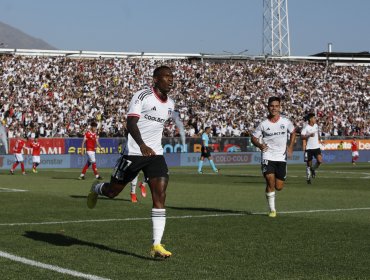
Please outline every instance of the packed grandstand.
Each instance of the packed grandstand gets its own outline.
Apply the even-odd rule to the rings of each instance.
[[[128,104],[133,93],[151,84],[152,71],[157,65],[166,64],[173,68],[176,79],[176,86],[171,95],[175,101],[188,137],[195,137],[207,126],[212,127],[214,136],[248,136],[255,127],[265,116],[265,103],[269,96],[276,95],[283,98],[283,113],[293,120],[298,129],[303,126],[305,115],[309,112],[314,112],[318,115],[322,136],[370,136],[369,102],[370,102],[369,66],[337,66],[323,63],[278,61],[236,60],[208,60],[176,59],[166,60],[127,58],[86,58],[82,59],[57,56],[32,56],[0,55],[0,109],[0,118],[8,133],[8,137],[12,138],[18,133],[26,135],[36,131],[42,137],[81,137],[92,119],[99,123],[101,137],[120,137],[124,134]],[[165,136],[177,136],[178,132],[174,123],[168,123],[165,130]]]

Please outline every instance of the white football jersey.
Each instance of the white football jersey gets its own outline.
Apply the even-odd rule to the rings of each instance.
[[[268,150],[262,153],[262,160],[279,161],[286,162],[287,156],[286,152],[287,148],[288,134],[294,132],[294,126],[290,120],[280,115],[280,118],[275,122],[273,122],[268,119],[263,120],[253,133],[253,136],[261,140],[260,141],[268,146]]]
[[[146,88],[135,93],[130,103],[127,116],[136,116],[140,118],[137,124],[143,140],[146,145],[152,149],[158,155],[163,155],[162,138],[164,124],[170,117],[171,119],[174,109],[174,101],[168,97],[167,101],[162,101],[157,95],[152,88]],[[129,133],[128,138],[127,148],[125,153],[129,155],[142,155],[139,146]]]
[[[312,126],[308,124],[302,129],[301,134],[302,135],[306,136],[307,135],[314,133],[314,136],[306,139],[307,142],[306,147],[307,151],[309,149],[316,149],[320,148],[319,135],[319,128],[317,124],[316,123]]]

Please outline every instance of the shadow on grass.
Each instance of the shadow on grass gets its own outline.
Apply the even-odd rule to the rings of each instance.
[[[159,260],[129,252],[123,250],[111,248],[105,245],[85,241],[61,234],[55,233],[49,233],[33,231],[26,231],[23,235],[24,237],[32,239],[36,241],[41,241],[57,246],[71,246],[75,245],[86,246],[103,250],[114,253],[130,256],[146,260],[156,261]]]
[[[100,195],[98,199],[101,200],[119,201],[124,201],[131,202],[131,200],[130,199],[116,198],[112,199],[107,197],[101,196]],[[70,195],[71,198],[79,199],[83,199],[86,200],[87,198],[87,196],[75,195]]]
[[[211,208],[193,207],[182,207],[170,206],[166,206],[166,208],[171,209],[185,211],[195,211],[206,212],[219,213],[234,214],[251,215],[254,214],[250,211],[241,211],[226,209]]]
[[[70,177],[59,177],[53,176],[55,177],[51,177],[51,179],[62,180],[80,180],[78,178]]]

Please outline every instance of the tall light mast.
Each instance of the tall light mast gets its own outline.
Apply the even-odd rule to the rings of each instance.
[[[263,54],[267,55],[278,56],[290,56],[290,38],[289,33],[288,10],[288,0],[263,0],[263,5],[264,9],[263,16]]]

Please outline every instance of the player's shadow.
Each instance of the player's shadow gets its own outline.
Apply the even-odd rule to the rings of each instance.
[[[114,199],[106,197],[101,196],[100,195],[99,200],[103,200],[118,201],[126,201],[131,202],[131,200],[130,199],[118,198],[114,198]],[[79,199],[83,199],[86,200],[87,196],[75,195],[70,195],[71,198]]]
[[[54,233],[49,233],[33,231],[26,231],[23,235],[24,237],[32,239],[36,241],[42,241],[57,246],[71,246],[75,245],[93,247],[102,250],[108,251],[114,253],[130,256],[146,260],[158,260],[148,257],[144,256],[118,249],[111,248],[105,245],[95,243],[81,240],[62,234]]]
[[[61,177],[53,176],[55,177],[51,177],[51,179],[62,180],[80,180],[78,178],[66,177]]]
[[[212,208],[193,207],[182,207],[170,206],[166,206],[166,208],[177,210],[186,211],[194,211],[207,212],[216,213],[233,214],[250,215],[253,213],[250,211],[242,211],[226,209]]]

